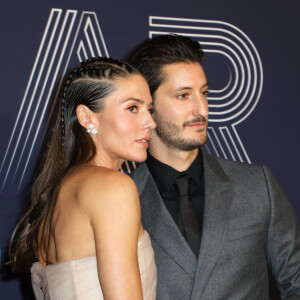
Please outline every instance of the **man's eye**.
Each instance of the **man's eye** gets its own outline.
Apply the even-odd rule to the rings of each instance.
[[[138,107],[135,105],[133,105],[129,107],[126,109],[133,113],[139,112],[138,111]]]
[[[148,108],[149,113],[152,114],[154,113],[154,108],[152,106]]]
[[[201,95],[208,96],[209,92],[207,89],[206,91],[200,92]]]
[[[185,99],[190,95],[186,93],[181,93],[183,94],[179,94],[177,97],[180,99]]]

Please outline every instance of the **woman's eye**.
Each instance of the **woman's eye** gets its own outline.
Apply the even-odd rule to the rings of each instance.
[[[131,106],[126,109],[133,113],[139,112],[138,111],[138,107],[135,105]]]
[[[199,93],[202,95],[207,96],[209,93],[209,91],[207,90]]]

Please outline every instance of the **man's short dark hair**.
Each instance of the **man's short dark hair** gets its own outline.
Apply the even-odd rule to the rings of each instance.
[[[162,71],[162,67],[169,64],[184,62],[189,63],[199,62],[200,64],[203,56],[203,52],[199,43],[190,39],[190,38],[178,35],[161,35],[148,39],[138,45],[131,51],[127,57],[127,61],[138,69],[146,79],[149,85],[151,94],[153,98],[155,93],[158,88],[164,81],[164,75]]]

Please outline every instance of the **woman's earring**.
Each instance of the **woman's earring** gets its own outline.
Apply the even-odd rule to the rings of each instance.
[[[93,124],[89,124],[88,129],[86,131],[89,133],[96,135],[98,132],[98,131]]]

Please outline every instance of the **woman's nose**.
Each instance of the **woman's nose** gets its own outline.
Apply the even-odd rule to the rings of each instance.
[[[143,127],[148,129],[152,130],[156,127],[156,123],[154,121],[150,113],[148,113],[148,115],[145,119],[143,123]]]

